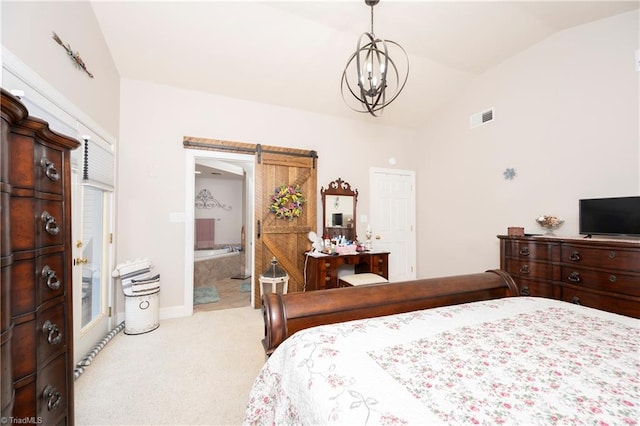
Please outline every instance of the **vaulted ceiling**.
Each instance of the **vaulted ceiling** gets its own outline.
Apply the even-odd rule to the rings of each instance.
[[[406,126],[418,126],[427,120],[431,111],[472,84],[476,77],[510,57],[562,30],[638,8],[640,1],[405,1],[383,0],[374,8],[376,36],[400,43],[408,52],[410,64],[409,80],[402,94],[378,119],[354,112],[344,104],[340,91],[340,79],[348,58],[354,51],[360,34],[370,29],[370,8],[362,1],[325,1],[95,1],[91,4],[121,77],[316,112]]]

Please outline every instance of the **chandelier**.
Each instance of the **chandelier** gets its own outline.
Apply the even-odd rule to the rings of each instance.
[[[341,84],[341,90],[343,99],[348,106],[356,112],[369,113],[374,116],[395,100],[405,86],[408,77],[409,67],[408,57],[405,50],[397,42],[376,38],[373,29],[373,8],[380,0],[365,0],[366,4],[371,7],[371,31],[363,33],[358,40],[357,49],[350,57],[343,72]],[[402,68],[407,70],[401,73],[397,63],[391,57],[389,52],[390,48],[395,50],[403,60]],[[348,96],[349,92],[353,97]]]

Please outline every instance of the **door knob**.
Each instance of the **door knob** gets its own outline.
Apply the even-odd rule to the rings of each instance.
[[[75,258],[74,261],[74,265],[85,264],[86,264],[90,261],[86,258]]]

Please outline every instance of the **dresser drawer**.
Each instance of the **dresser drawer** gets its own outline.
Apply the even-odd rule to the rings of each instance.
[[[28,197],[11,197],[11,210],[10,215],[11,225],[10,229],[11,241],[11,246],[13,251],[33,250],[36,245],[36,238],[34,212],[37,202],[36,198]]]
[[[619,249],[614,247],[610,248],[603,247],[597,248],[584,247],[576,245],[566,245],[562,247],[562,263],[570,263],[578,265],[589,266],[606,269],[612,269],[628,271],[640,272],[640,250],[631,250]]]
[[[636,298],[620,296],[568,286],[564,286],[562,290],[562,300],[573,303],[620,314],[630,316],[636,318],[640,318],[640,298]]]
[[[66,355],[62,354],[50,363],[38,373],[36,390],[37,404],[37,416],[41,417],[44,425],[53,425],[62,423],[67,415],[66,407],[69,402],[68,386],[70,385],[67,381]]]
[[[513,276],[526,277],[526,278],[553,279],[553,265],[549,263],[533,261],[529,259],[506,259],[506,271]]]
[[[67,345],[66,327],[64,305],[59,303],[37,314],[36,328],[37,342],[37,359],[38,365],[41,365],[49,360],[52,356],[65,350]]]
[[[548,243],[540,243],[529,241],[514,240],[516,241],[505,241],[505,246],[506,256],[516,258],[522,258],[538,260],[551,260],[555,246]]]
[[[543,297],[557,299],[560,297],[561,292],[559,286],[551,283],[551,282],[531,280],[518,277],[513,277],[518,287],[521,296]]]
[[[34,275],[35,269],[35,259],[31,258],[14,262],[11,269],[11,293],[12,307],[11,312],[12,316],[17,317],[26,314],[35,310],[36,304],[36,296]]]
[[[613,273],[581,268],[577,268],[562,266],[562,279],[563,283],[604,291],[619,293],[640,297],[640,274],[635,274]]]
[[[11,343],[13,379],[16,381],[32,374],[36,371],[36,354],[35,350],[37,338],[36,333],[35,321],[32,319],[22,322],[21,319],[14,322],[12,344]]]
[[[39,200],[36,210],[35,227],[37,233],[38,243],[41,247],[48,246],[61,245],[65,243],[65,238],[66,231],[64,227],[65,222],[64,217],[64,207],[62,201],[46,200]]]
[[[39,305],[52,299],[65,294],[66,291],[71,291],[70,284],[65,282],[65,253],[61,251],[38,257],[36,261],[35,276],[37,300],[37,304]]]
[[[36,144],[34,157],[35,163],[35,187],[38,191],[58,194],[62,194],[63,190],[64,162],[64,158],[63,153],[59,150],[48,147],[40,144]]]
[[[10,150],[11,160],[9,163],[9,178],[13,188],[24,188],[33,189],[35,179],[34,172],[35,158],[33,137],[17,133],[10,134]]]
[[[64,218],[64,209],[62,201],[52,200],[39,200],[35,198],[27,197],[11,197],[11,235],[12,247],[14,251],[30,250],[35,248],[37,244],[43,246],[63,245],[65,241]]]

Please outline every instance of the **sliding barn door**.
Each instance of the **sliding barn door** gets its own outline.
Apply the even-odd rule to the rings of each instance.
[[[311,246],[307,233],[317,228],[317,185],[316,166],[317,158],[299,155],[294,152],[285,153],[264,152],[256,154],[255,221],[255,276],[253,280],[255,288],[254,307],[260,307],[260,294],[259,279],[261,274],[269,265],[273,257],[277,258],[280,267],[289,274],[288,292],[304,291],[304,254]],[[301,216],[291,220],[277,218],[270,208],[275,190],[283,185],[299,186],[306,201],[303,206]]]

